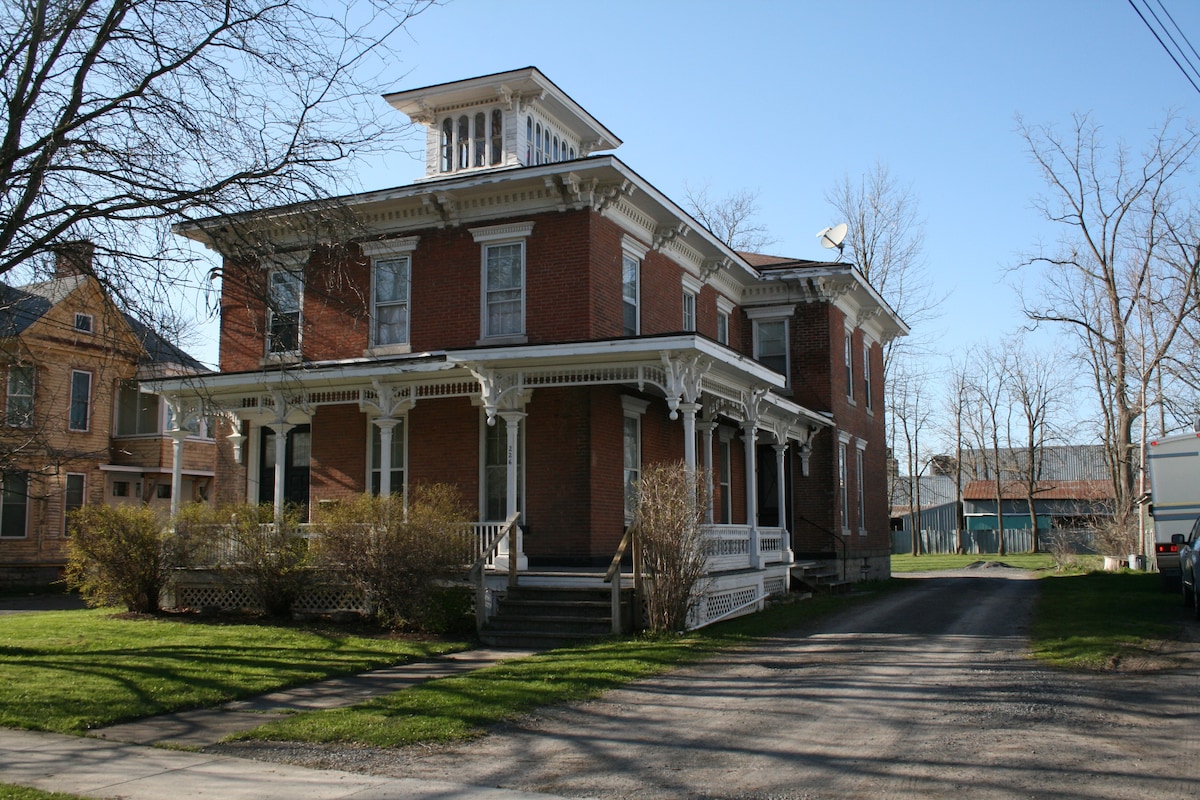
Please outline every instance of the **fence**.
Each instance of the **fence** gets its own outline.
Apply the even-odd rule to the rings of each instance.
[[[999,554],[1000,532],[993,530],[921,530],[920,535],[921,552],[927,554]],[[1093,534],[1086,530],[1055,529],[1050,531],[1041,530],[1037,532],[1038,551],[1047,553],[1060,541],[1066,542],[1073,552],[1094,553]],[[1005,553],[1022,553],[1033,552],[1033,531],[1026,529],[1010,529],[1003,532]],[[911,531],[892,531],[892,554],[908,554],[912,552]]]

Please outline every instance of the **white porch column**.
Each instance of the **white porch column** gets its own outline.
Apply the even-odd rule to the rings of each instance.
[[[715,516],[715,484],[716,478],[713,461],[713,434],[717,424],[710,420],[706,420],[698,425],[702,435],[704,453],[703,464],[707,477],[707,504],[705,520],[707,524],[714,524]]]
[[[775,444],[778,495],[777,499],[779,512],[779,527],[783,532],[783,561],[790,564],[793,560],[793,554],[790,545],[789,527],[787,523],[786,509],[785,456],[787,449],[787,444],[785,440],[782,444]]]
[[[273,500],[274,514],[276,521],[281,519],[284,511],[286,455],[287,435],[296,425],[285,422],[273,422],[267,425],[275,434],[274,494]]]
[[[527,416],[525,412],[508,410],[497,413],[504,420],[506,437],[506,516],[510,517],[518,511],[518,489],[519,469],[518,456],[520,423]],[[507,569],[509,557],[508,543],[506,538],[498,548],[495,563],[497,569]],[[523,551],[523,538],[519,524],[517,530],[517,569],[522,570],[527,569],[528,562]]]
[[[757,497],[757,468],[756,449],[757,429],[754,421],[747,421],[743,426],[743,436],[745,447],[746,509],[747,523],[750,528],[750,565],[755,568],[760,567]]]
[[[391,418],[376,418],[373,423],[379,428],[381,445],[380,458],[380,497],[386,498],[391,495],[392,448],[393,432],[399,421]]]
[[[182,466],[184,442],[189,432],[185,429],[180,429],[177,422],[176,427],[168,432],[172,439],[173,446],[172,477],[172,485],[170,512],[172,519],[178,514],[182,489]]]

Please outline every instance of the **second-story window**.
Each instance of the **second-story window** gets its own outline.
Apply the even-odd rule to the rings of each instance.
[[[9,367],[7,387],[6,424],[13,427],[31,427],[34,422],[34,367],[30,365],[13,365]]]
[[[624,255],[622,265],[622,292],[623,324],[622,331],[624,336],[636,336],[639,332],[639,305],[640,289],[639,284],[640,262],[631,256]]]
[[[787,320],[757,320],[755,324],[755,359],[774,371],[786,376],[788,375],[787,330]]]
[[[141,392],[136,381],[123,381],[117,388],[116,435],[124,436],[157,434],[159,430],[160,412],[159,414],[160,401],[157,395]]]
[[[863,350],[864,399],[865,407],[872,410],[872,391],[870,345],[864,343]]]
[[[374,345],[384,345],[407,343],[409,339],[409,308],[410,256],[375,260],[374,278],[375,282],[374,301]]]
[[[684,331],[696,331],[696,295],[685,288],[682,295],[682,325]]]
[[[68,429],[74,431],[85,431],[89,430],[92,377],[90,372],[76,370],[71,372],[71,387]]]
[[[526,239],[532,231],[533,223],[518,223],[471,229],[472,235],[482,246],[482,311],[481,330],[483,339],[524,337],[525,329],[525,275]]]
[[[268,294],[268,353],[272,355],[296,353],[300,348],[301,301],[303,291],[303,280],[300,274],[287,269],[275,269],[270,272]]]
[[[854,388],[852,359],[853,347],[852,331],[847,329],[845,333],[844,358],[845,364],[846,393],[849,401],[854,402]]]

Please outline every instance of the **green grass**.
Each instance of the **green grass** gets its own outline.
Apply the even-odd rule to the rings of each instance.
[[[1054,558],[1048,553],[1021,553],[1002,556],[995,554],[933,554],[914,556],[905,554],[891,555],[892,574],[953,569],[961,569],[974,563],[987,561],[1002,562],[1014,567],[1035,570],[1043,570],[1055,568]]]
[[[462,648],[465,644],[410,641],[347,635],[336,630],[287,626],[185,622],[159,618],[118,618],[108,609],[0,616],[0,726],[62,732],[80,732],[122,721],[188,708],[215,706],[225,701]]]
[[[240,735],[233,738],[320,742],[339,742],[388,747],[415,743],[467,739],[481,734],[490,726],[519,716],[542,706],[589,699],[634,680],[656,675],[700,660],[721,649],[803,625],[872,594],[892,588],[892,584],[875,584],[855,596],[821,597],[803,602],[777,605],[760,614],[739,618],[685,635],[607,641],[589,646],[556,650],[455,677],[436,680],[353,707],[299,714]]]
[[[1163,641],[1178,638],[1181,624],[1180,594],[1161,592],[1159,575],[1153,573],[1121,571],[1052,576],[1040,581],[1041,593],[1030,634],[1032,654],[1044,662],[1061,667],[1095,670],[1111,669],[1125,664],[1154,658]]]
[[[40,790],[8,784],[0,783],[0,800],[86,800],[80,796],[56,792],[45,792]]]

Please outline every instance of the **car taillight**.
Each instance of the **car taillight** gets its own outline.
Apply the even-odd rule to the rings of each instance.
[[[1178,546],[1174,544],[1157,544],[1156,549],[1157,553],[1178,553]]]

